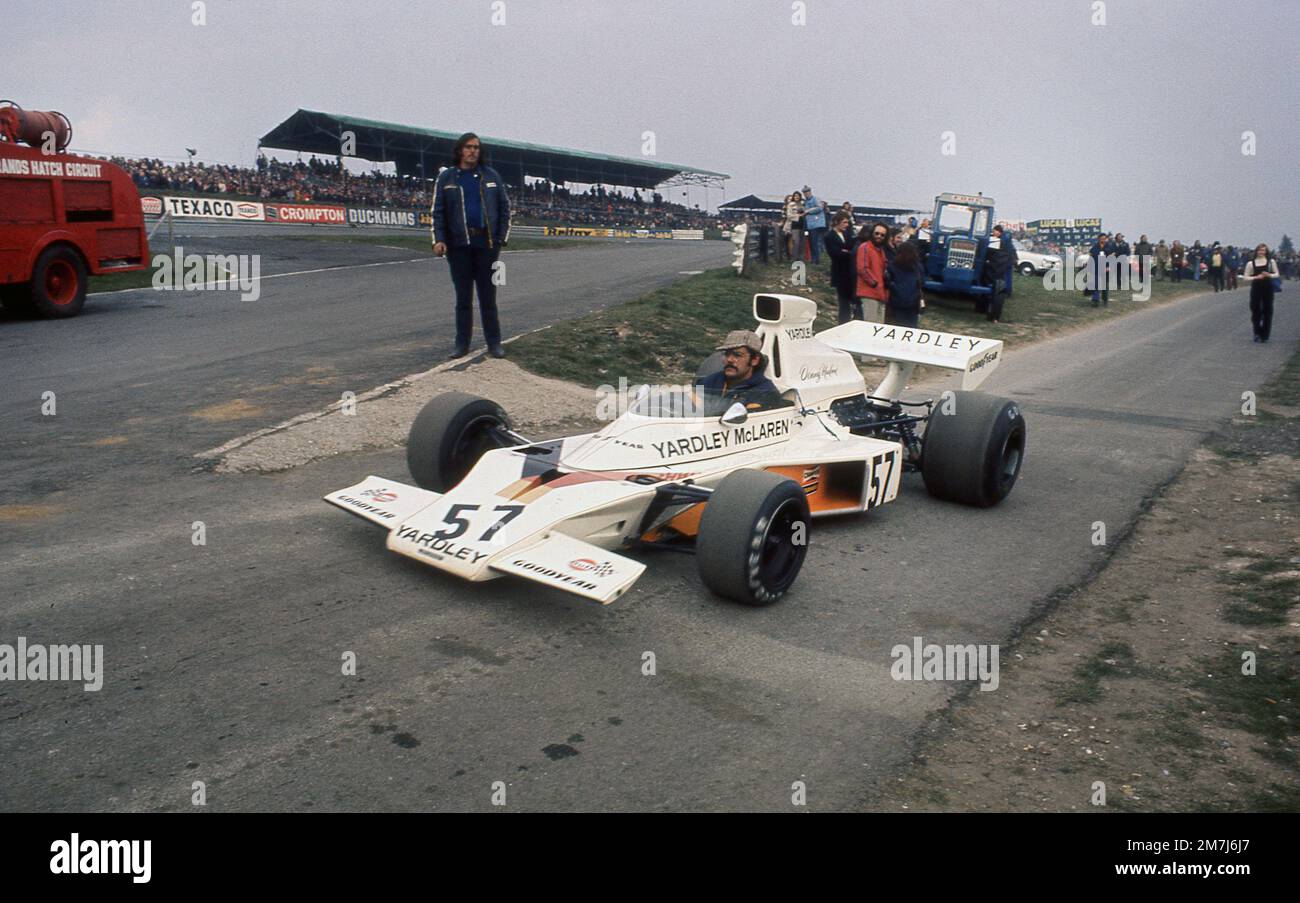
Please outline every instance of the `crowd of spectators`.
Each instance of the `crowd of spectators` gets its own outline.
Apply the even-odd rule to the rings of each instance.
[[[110,158],[112,162],[126,170],[141,191],[176,191],[226,195],[271,202],[327,203],[428,210],[432,180],[373,172],[352,173],[338,163],[316,158],[290,163],[259,155],[255,168],[194,162],[170,163],[155,159]],[[553,223],[571,225],[640,228],[716,228],[720,220],[698,209],[667,201],[659,192],[627,191],[594,186],[583,192],[543,180],[509,191],[515,222]]]

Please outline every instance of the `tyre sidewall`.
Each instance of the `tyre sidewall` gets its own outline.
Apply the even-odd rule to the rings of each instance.
[[[954,413],[945,415],[939,410],[932,414],[928,424],[923,447],[922,472],[927,491],[938,498],[987,508],[1001,501],[1013,489],[1015,480],[1005,487],[1000,484],[1001,453],[1007,438],[1016,429],[1024,430],[1023,414],[1016,403],[1007,399],[976,392],[956,392],[953,399]],[[1024,452],[1022,441],[1021,458],[1017,465],[1017,479]]]
[[[761,471],[741,471],[727,477],[705,505],[697,539],[697,563],[706,586],[719,595],[753,606],[769,605],[783,597],[796,580],[806,555],[806,540],[810,514],[805,493],[794,481]],[[774,519],[791,504],[797,506],[792,516],[805,524],[805,543],[798,548],[790,572],[781,585],[767,585],[763,579],[761,556],[765,539],[772,528]]]
[[[412,425],[408,438],[407,451],[408,469],[419,487],[437,492],[446,492],[462,479],[477,462],[477,455],[473,461],[455,461],[458,446],[466,430],[483,419],[493,420],[505,428],[509,428],[508,418],[500,406],[489,400],[463,393],[450,393],[437,397],[426,404]]]

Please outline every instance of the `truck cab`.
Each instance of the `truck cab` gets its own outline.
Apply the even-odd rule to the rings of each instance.
[[[944,193],[936,197],[925,263],[925,289],[949,294],[992,295],[993,287],[985,272],[994,214],[994,200],[985,196]]]

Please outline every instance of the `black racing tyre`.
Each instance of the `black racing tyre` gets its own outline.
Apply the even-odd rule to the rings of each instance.
[[[1033,276],[1036,270],[1033,264],[1028,262],[1024,262],[1019,265],[1018,270],[1022,275],[1029,276]]]
[[[79,253],[66,245],[53,245],[41,253],[33,269],[30,294],[32,307],[37,315],[49,318],[65,318],[75,316],[81,312],[85,302],[88,280],[87,268]]]
[[[806,555],[810,516],[807,499],[801,487],[791,479],[766,471],[740,470],[725,477],[705,504],[696,541],[696,558],[702,581],[714,593],[755,607],[774,603],[787,592],[797,576]]]
[[[31,302],[31,286],[27,283],[13,283],[15,284],[0,285],[0,304],[11,316],[25,318],[34,316],[35,312]]]
[[[1026,442],[1026,424],[1018,405],[1008,399],[979,392],[956,391],[951,400],[940,401],[930,416],[923,442],[921,469],[926,489],[937,498],[982,507],[994,506],[1009,494],[1018,477],[1024,457]],[[950,406],[951,413],[943,413]]]
[[[427,402],[412,424],[408,435],[407,452],[408,468],[418,487],[437,492],[446,492],[462,480],[485,452],[500,446],[492,435],[493,428],[510,428],[508,419],[503,409],[494,402],[469,394],[456,392],[440,395]]]

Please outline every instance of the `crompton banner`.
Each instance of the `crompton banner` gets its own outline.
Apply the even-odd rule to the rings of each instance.
[[[1043,219],[1026,223],[1026,230],[1042,241],[1061,243],[1092,243],[1101,232],[1101,218],[1076,218],[1074,219]]]
[[[347,222],[345,210],[342,206],[299,204],[265,204],[265,220],[292,223],[318,223],[343,224]]]
[[[211,198],[169,196],[162,199],[166,213],[174,217],[193,217],[241,220],[265,220],[265,212],[262,203]]]
[[[416,212],[409,210],[348,207],[347,212],[347,223],[354,225],[374,225],[412,227],[417,227],[422,224],[417,220]]]

